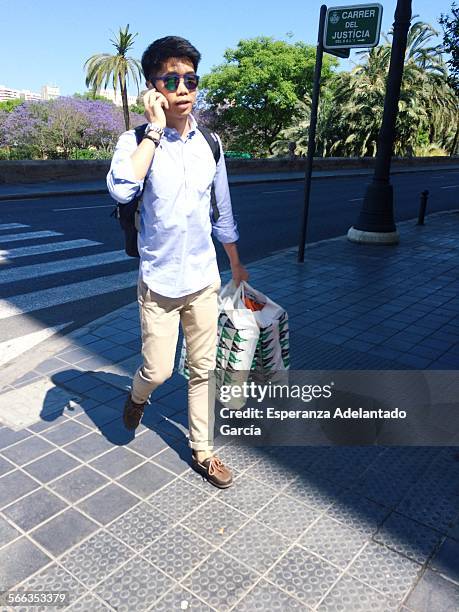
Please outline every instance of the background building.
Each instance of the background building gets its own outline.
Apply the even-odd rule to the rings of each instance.
[[[122,101],[120,89],[115,92],[113,89],[101,89],[97,94],[111,101],[116,105],[120,107],[122,106]],[[133,105],[137,103],[137,96],[128,95],[128,104],[129,106]]]
[[[0,101],[15,99],[34,100],[48,100],[56,98],[60,96],[60,89],[56,86],[46,85],[41,88],[41,93],[34,92],[24,89],[20,90],[11,88],[4,85],[0,85]]]
[[[44,85],[41,89],[41,95],[43,100],[49,100],[58,98],[60,95],[60,88],[54,85]]]

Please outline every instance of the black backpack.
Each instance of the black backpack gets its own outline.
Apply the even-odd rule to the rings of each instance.
[[[129,202],[125,204],[118,203],[110,215],[118,219],[125,234],[125,250],[127,255],[133,257],[139,257],[137,241],[138,230],[140,219],[138,218],[140,214],[139,205],[142,196],[143,190]],[[220,157],[220,147],[216,135],[208,129],[200,125],[198,128],[211,148],[216,164],[218,164]],[[211,195],[212,216],[215,223],[219,217],[219,213],[215,195],[214,187],[212,184]],[[135,133],[137,145],[142,141],[147,124],[143,124],[135,128]]]

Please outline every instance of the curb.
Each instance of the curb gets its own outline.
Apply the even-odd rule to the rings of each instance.
[[[37,192],[29,192],[0,194],[0,201],[7,201],[56,197],[61,197],[81,195],[108,195],[107,187],[102,188],[88,188],[68,190],[53,190]],[[251,179],[248,174],[248,179],[242,178],[232,179],[230,175],[228,177],[229,184],[237,186],[248,184],[256,184],[286,182],[305,182],[304,174],[298,173],[292,173],[293,176],[258,177]],[[363,170],[339,174],[334,173],[336,172],[318,171],[322,174],[312,173],[312,179],[349,178],[371,176],[375,170],[372,169],[361,169]],[[400,168],[396,168],[391,171],[391,175],[424,172],[439,172],[458,171],[459,167],[444,167]]]

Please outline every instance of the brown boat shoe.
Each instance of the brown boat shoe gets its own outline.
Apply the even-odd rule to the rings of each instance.
[[[194,453],[192,455],[192,467],[206,478],[210,483],[219,488],[229,488],[233,483],[233,478],[231,470],[223,464],[221,460],[216,456],[212,456],[205,459],[201,462],[198,461]]]
[[[125,427],[129,430],[133,430],[137,428],[143,415],[146,402],[140,404],[134,403],[130,394],[128,395],[124,408],[123,415],[123,420]]]

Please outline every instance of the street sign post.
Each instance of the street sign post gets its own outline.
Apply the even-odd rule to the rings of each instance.
[[[377,46],[379,42],[383,9],[382,5],[377,3],[336,7],[328,8],[325,23],[324,47],[328,49],[355,48],[368,48]]]
[[[379,42],[382,14],[382,5],[373,3],[362,5],[357,5],[327,9],[327,5],[322,5],[320,11],[316,57],[313,84],[313,90],[308,140],[308,148],[305,172],[305,184],[304,205],[299,240],[298,261],[303,262],[304,258],[308,219],[311,188],[312,169],[316,143],[316,129],[317,123],[323,53],[327,52],[343,58],[349,57],[350,48],[367,47],[376,46]]]

